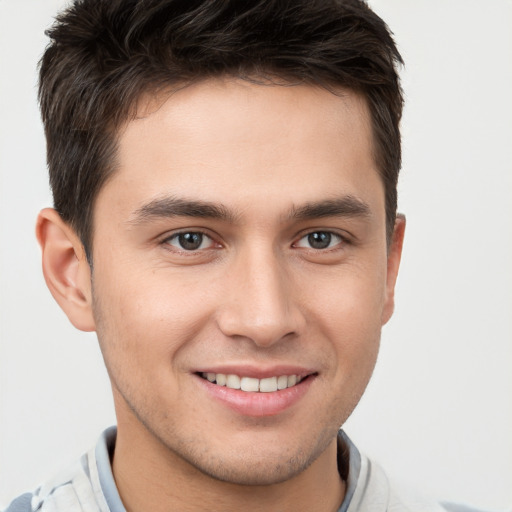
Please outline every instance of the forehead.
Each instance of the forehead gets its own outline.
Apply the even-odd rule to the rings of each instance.
[[[118,169],[99,195],[116,194],[123,203],[141,206],[144,201],[164,194],[210,201],[232,201],[242,208],[264,198],[289,209],[297,203],[317,200],[329,191],[333,196],[361,194],[374,181],[380,182],[373,156],[370,118],[365,98],[349,90],[340,90],[335,94],[319,87],[304,85],[258,85],[236,79],[213,79],[192,85],[168,94],[141,98],[136,118],[130,121],[120,130],[118,142]]]

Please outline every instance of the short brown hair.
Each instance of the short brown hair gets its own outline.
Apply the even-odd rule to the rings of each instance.
[[[281,80],[287,83],[316,84],[333,90],[337,87],[346,87],[362,93],[368,102],[373,127],[375,159],[385,187],[387,236],[391,236],[396,216],[398,175],[401,164],[401,146],[399,129],[403,100],[397,69],[402,60],[387,26],[362,0],[75,0],[70,7],[61,13],[48,33],[51,40],[41,60],[40,69],[39,98],[47,141],[47,158],[55,208],[80,236],[91,262],[93,206],[98,192],[115,168],[117,128],[132,116],[142,94],[222,75],[230,75],[249,80]]]

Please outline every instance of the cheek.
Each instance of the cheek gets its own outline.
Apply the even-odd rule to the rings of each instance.
[[[309,324],[319,329],[321,337],[330,341],[328,347],[333,358],[339,363],[332,368],[346,384],[357,382],[369,379],[375,363],[379,348],[382,312],[385,294],[385,272],[378,267],[360,268],[351,267],[350,271],[341,269],[317,283],[317,287],[311,287],[308,292],[308,308]]]
[[[201,290],[201,286],[183,282],[158,270],[146,272],[135,271],[124,273],[119,270],[115,271],[103,272],[98,267],[93,275],[93,304],[98,336],[105,358],[118,365],[140,368],[151,366],[166,366],[179,363],[175,358],[181,347],[194,338],[212,315],[208,305],[211,301]]]
[[[313,280],[304,279],[303,282],[311,282],[307,289],[303,289],[304,303],[313,315],[318,315],[318,322],[328,328],[347,333],[350,337],[357,338],[380,329],[382,310],[384,305],[386,272],[384,264],[368,264],[334,268]]]

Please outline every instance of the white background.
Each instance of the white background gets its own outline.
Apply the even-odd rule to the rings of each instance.
[[[408,214],[408,229],[394,320],[384,329],[381,356],[372,383],[346,428],[361,450],[380,461],[389,473],[432,495],[497,510],[512,508],[512,72],[512,2],[508,0],[374,0],[370,3],[392,28],[407,64],[403,79],[408,104],[403,125],[404,163],[400,189],[400,210]],[[47,291],[40,271],[39,252],[33,234],[36,211],[51,204],[46,175],[44,142],[36,104],[36,64],[46,43],[43,32],[63,0],[0,0],[0,433],[0,505],[5,505],[12,496],[30,489],[94,444],[99,432],[114,421],[109,385],[94,336],[74,331]]]

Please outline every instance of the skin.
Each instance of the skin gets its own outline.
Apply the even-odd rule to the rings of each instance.
[[[399,265],[405,221],[398,218],[390,247],[386,243],[384,189],[372,155],[372,136],[367,106],[363,98],[348,90],[339,95],[311,86],[263,86],[230,79],[203,81],[166,97],[144,99],[138,117],[125,125],[119,135],[118,170],[100,191],[95,205],[92,274],[76,234],[50,208],[40,213],[37,231],[43,250],[43,268],[49,288],[74,325],[83,330],[96,330],[112,384],[119,430],[112,469],[127,511],[170,510],[336,511],[344,497],[345,485],[337,473],[335,436],[358,402],[372,374],[378,352],[381,328],[392,314],[394,288]],[[257,415],[242,414],[213,398],[196,372],[223,366],[264,371],[286,366],[308,370],[300,398],[277,413]],[[223,215],[213,216],[176,208],[188,201],[215,206]],[[177,233],[204,233],[199,250],[183,250]],[[328,233],[332,240],[326,248],[312,247],[310,233]]]

